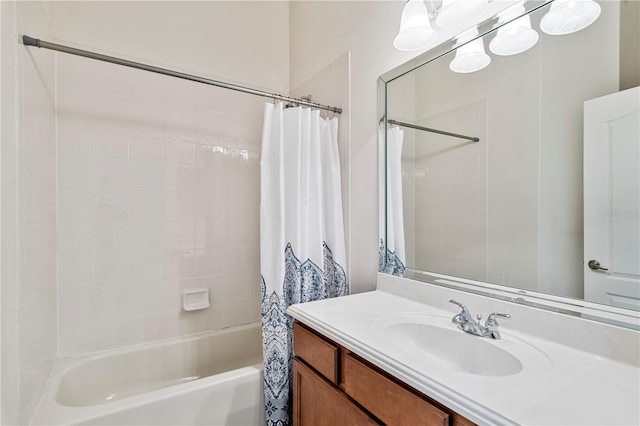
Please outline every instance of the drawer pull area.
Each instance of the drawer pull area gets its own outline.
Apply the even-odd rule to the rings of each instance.
[[[323,376],[334,384],[338,385],[338,361],[339,351],[338,347],[325,340],[303,326],[296,322],[294,325],[294,335],[295,355],[303,360]]]

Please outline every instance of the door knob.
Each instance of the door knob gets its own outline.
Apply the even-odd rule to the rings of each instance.
[[[608,268],[605,268],[599,265],[601,264],[596,260],[590,260],[588,263],[589,268],[595,271],[608,271]]]

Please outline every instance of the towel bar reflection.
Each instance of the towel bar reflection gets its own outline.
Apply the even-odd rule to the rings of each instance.
[[[473,137],[459,134],[445,131],[426,127],[404,122],[402,122],[395,120],[390,119],[386,121],[388,124],[395,125],[428,132],[459,138],[467,140],[474,142],[478,142],[481,140],[477,137]],[[379,121],[381,122],[385,119],[383,118]]]

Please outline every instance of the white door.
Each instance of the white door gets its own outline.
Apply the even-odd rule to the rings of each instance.
[[[640,87],[631,89],[587,101],[584,105],[584,250],[585,300],[625,308],[640,310]]]

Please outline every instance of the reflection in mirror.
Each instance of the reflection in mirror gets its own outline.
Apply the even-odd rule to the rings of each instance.
[[[521,53],[502,56],[488,48],[499,33],[494,30],[482,38],[491,64],[473,73],[452,72],[455,50],[409,73],[386,80],[386,113],[380,125],[380,139],[386,138],[385,196],[386,227],[381,228],[381,237],[386,243],[386,255],[381,270],[401,276],[405,268],[431,272],[526,290],[640,311],[640,87],[640,1],[617,1],[598,1],[602,11],[595,22],[581,31],[566,35],[550,35],[540,30],[541,19],[550,10],[549,4],[530,14],[530,25],[537,33],[537,43]]]

